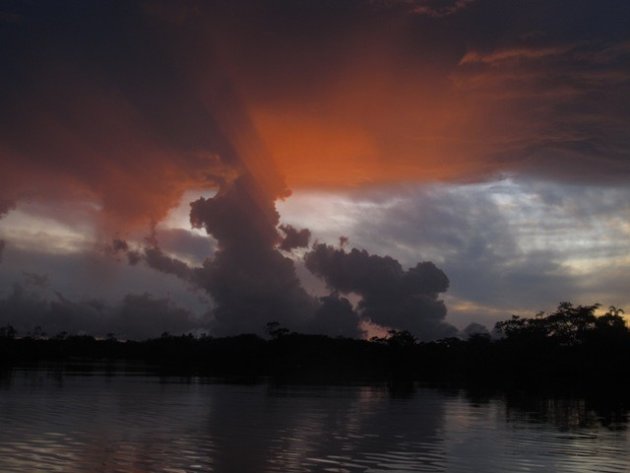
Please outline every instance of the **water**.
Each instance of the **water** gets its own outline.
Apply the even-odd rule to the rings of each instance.
[[[129,473],[158,472],[172,473],[195,472],[454,472],[630,472],[630,437],[626,429],[625,409],[592,409],[584,399],[536,399],[513,401],[503,395],[476,400],[462,392],[420,388],[397,396],[380,386],[329,387],[219,384],[197,379],[158,378],[146,375],[64,375],[41,371],[18,371],[0,382],[0,473],[20,472],[112,472]]]

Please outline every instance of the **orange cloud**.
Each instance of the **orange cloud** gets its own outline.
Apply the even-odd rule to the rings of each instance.
[[[137,10],[114,13],[104,29],[100,17],[82,18],[82,29],[69,21],[41,28],[25,13],[16,28],[33,28],[34,40],[26,46],[8,35],[12,63],[0,96],[3,106],[0,116],[0,201],[30,198],[91,200],[102,207],[107,226],[140,226],[161,220],[189,188],[217,187],[243,173],[251,174],[266,197],[280,198],[296,187],[353,187],[411,181],[484,179],[497,173],[533,171],[556,177],[561,169],[583,177],[607,171],[593,164],[593,156],[606,155],[620,177],[628,162],[622,158],[627,149],[627,41],[584,45],[577,37],[547,42],[545,35],[488,46],[488,38],[470,39],[450,28],[475,17],[476,2],[464,1],[443,2],[394,2],[458,15],[409,15],[409,8],[350,7],[333,12],[314,3],[295,8],[289,2],[279,11],[251,4],[251,15],[228,5],[191,1],[173,10],[166,2],[150,1]],[[82,34],[95,30],[83,43],[69,39],[67,29]]]

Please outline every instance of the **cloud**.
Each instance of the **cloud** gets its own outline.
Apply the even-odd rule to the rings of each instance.
[[[277,250],[305,243],[306,230],[279,233],[275,202],[301,189],[367,190],[407,182],[479,182],[499,176],[525,175],[566,183],[598,184],[609,189],[626,182],[630,170],[628,53],[629,35],[621,19],[630,12],[625,2],[606,1],[596,8],[590,2],[575,2],[569,10],[563,1],[519,2],[506,9],[503,0],[388,2],[395,8],[374,8],[375,2],[346,2],[332,9],[330,2],[279,2],[272,6],[249,0],[242,2],[189,2],[176,6],[160,1],[120,4],[98,2],[34,5],[18,1],[3,9],[3,15],[21,20],[0,32],[0,157],[2,161],[0,215],[15,201],[20,207],[0,223],[0,229],[11,248],[45,245],[60,252],[82,252],[117,235],[128,240],[137,229],[156,228],[188,189],[219,190],[215,197],[194,202],[191,222],[215,238],[216,243],[179,230],[158,234],[159,248],[132,247],[126,257],[195,283],[216,299],[218,330],[253,330],[276,318],[297,329],[324,306],[347,313],[343,300],[319,301],[300,286],[292,259]],[[477,288],[479,307],[505,295],[493,281],[527,284],[546,295],[546,287],[573,287],[574,278],[554,251],[523,256],[519,240],[501,226],[505,219],[492,220],[499,205],[490,200],[486,210],[447,194],[452,210],[433,201],[425,216],[434,228],[419,230],[430,250],[437,249],[455,288]],[[414,242],[395,205],[390,220],[376,214],[379,205],[356,211],[369,214],[379,231],[358,237],[351,231],[338,232],[364,244],[388,240],[393,251],[412,251]],[[63,224],[63,231],[20,233],[11,229],[8,221],[28,205],[33,218],[50,227],[43,214]],[[478,213],[479,224],[456,213],[458,208]],[[314,209],[329,226],[340,222]],[[316,227],[289,222],[293,229]],[[526,296],[512,293],[513,300],[526,301]],[[480,276],[475,273],[483,264],[489,269]],[[335,203],[332,215],[344,211]],[[134,274],[146,265],[126,269]],[[235,315],[251,312],[252,320]],[[443,230],[451,223],[458,232]],[[56,211],[40,205],[49,201]]]
[[[198,234],[182,228],[157,228],[155,235],[156,239],[159,243],[159,247],[168,254],[172,254],[192,264],[199,264],[212,255],[215,250],[213,239]]]
[[[303,332],[350,336],[359,336],[363,333],[358,327],[360,321],[347,299],[332,295],[317,299],[305,291],[297,275],[294,261],[279,252],[308,245],[310,231],[306,229],[299,231],[288,225],[279,225],[279,215],[275,209],[274,198],[267,195],[251,176],[244,175],[231,182],[225,183],[214,197],[198,199],[191,204],[190,220],[194,227],[205,229],[208,234],[206,242],[211,238],[216,239],[216,248],[212,255],[208,254],[201,265],[190,264],[162,250],[160,231],[136,248],[122,239],[114,239],[106,252],[126,254],[130,264],[134,266],[141,262],[154,270],[177,277],[196,289],[204,289],[212,299],[212,332],[221,335],[249,332],[261,333],[268,322],[275,321],[290,329]],[[284,238],[278,233],[279,228],[285,234]]]
[[[504,180],[485,184],[401,186],[337,194],[297,194],[281,207],[283,219],[295,225],[315,227],[316,217],[302,211],[312,205],[323,208],[332,202],[339,210],[335,218],[341,223],[315,232],[314,237],[320,241],[336,244],[339,233],[349,235],[354,245],[370,252],[382,252],[390,255],[406,267],[413,267],[418,259],[435,261],[449,277],[450,287],[445,299],[449,312],[447,321],[462,328],[471,322],[481,322],[489,326],[513,313],[532,313],[553,308],[564,298],[583,305],[598,302],[626,307],[630,302],[621,286],[628,277],[630,229],[626,222],[630,214],[630,197],[625,187],[572,185],[530,180]]]
[[[276,247],[282,242],[276,228],[280,220],[272,199],[266,196],[250,176],[243,176],[221,189],[215,197],[207,199],[201,198],[191,204],[191,223],[196,227],[202,227],[217,240],[217,249],[213,259],[206,261],[196,274],[199,285],[209,293],[216,305],[214,312],[217,333],[260,332],[268,321],[276,321],[291,329],[303,329],[306,320],[312,317],[317,307],[317,301],[303,289],[297,277],[293,261],[280,253]]]
[[[279,228],[285,235],[280,244],[279,248],[284,251],[290,251],[294,249],[307,247],[311,236],[310,230],[306,229],[298,230],[290,225],[280,225]]]
[[[505,163],[505,170],[513,173],[566,182],[609,183],[615,185],[622,181],[617,178],[630,172],[626,151],[630,143],[624,131],[630,122],[627,97],[630,89],[627,39],[609,38],[604,35],[596,42],[576,35],[564,38],[543,37],[531,39],[514,38],[484,50],[472,49],[465,54],[451,77],[454,85],[467,100],[487,109],[489,128],[483,131],[486,138],[494,141],[494,164]]]
[[[156,337],[165,332],[173,334],[180,334],[197,330],[202,330],[207,327],[208,321],[196,319],[187,310],[177,307],[170,299],[156,298],[147,294],[131,294],[124,297],[121,305],[115,309],[112,319],[111,326],[114,333],[130,338],[147,338]]]
[[[334,293],[319,299],[320,305],[308,327],[308,332],[327,334],[331,336],[341,336],[355,338],[363,338],[366,334],[359,326],[359,316],[348,299],[340,296],[336,293]]]
[[[195,268],[183,261],[167,254],[162,250],[156,238],[150,237],[145,242],[146,246],[140,247],[136,249],[132,249],[127,241],[119,239],[113,239],[111,246],[105,248],[105,253],[111,253],[115,255],[121,253],[126,255],[129,265],[136,266],[142,261],[150,268],[165,274],[172,275],[189,284],[191,288],[197,288],[198,284]]]
[[[466,53],[459,63],[459,65],[475,64],[479,64],[497,65],[504,62],[513,61],[544,59],[554,56],[559,56],[567,53],[575,49],[576,45],[570,45],[566,46],[525,47],[497,50],[489,53],[482,53],[475,51],[470,51]]]
[[[178,334],[204,329],[207,321],[195,317],[188,311],[178,307],[168,298],[156,298],[147,294],[128,294],[116,305],[111,305],[99,300],[72,301],[58,293],[52,298],[47,298],[37,292],[27,290],[19,284],[15,284],[12,291],[5,297],[0,300],[0,323],[13,325],[21,335],[25,335],[38,327],[50,337],[64,331],[73,334],[87,334],[97,336],[104,336],[109,333],[114,333],[117,337],[125,339],[142,339],[159,337],[163,332]]]
[[[1,199],[0,197],[0,218],[1,218],[5,215],[11,210],[15,208],[15,202],[5,199]]]
[[[438,295],[448,289],[449,281],[445,274],[431,262],[422,262],[407,270],[403,270],[399,262],[388,256],[383,257],[369,254],[366,250],[353,249],[349,252],[323,244],[317,244],[305,257],[307,268],[315,274],[323,278],[331,289],[347,294],[354,293],[362,297],[357,307],[359,314],[366,319],[381,326],[410,331],[423,340],[447,337],[457,332],[450,324],[445,323],[446,309],[444,302],[438,299]]]
[[[545,6],[523,2],[506,11],[501,1],[417,0],[408,2],[385,2],[397,8],[373,8],[380,2],[347,2],[339,9],[322,2],[279,2],[274,9],[248,1],[236,4],[193,2],[176,6],[157,1],[121,6],[94,2],[78,7],[73,4],[35,8],[22,1],[9,6],[5,14],[20,17],[20,23],[3,30],[0,57],[6,66],[0,85],[0,154],[5,165],[0,181],[4,199],[92,201],[111,227],[146,226],[158,222],[189,188],[215,188],[246,170],[258,180],[274,182],[283,174],[291,188],[310,186],[345,188],[410,180],[474,180],[509,172],[537,173],[558,178],[615,180],[628,172],[627,111],[627,33],[616,20],[628,12],[623,2],[608,1],[597,10],[582,3],[568,11],[561,1],[545,2]],[[545,104],[525,99],[545,96]]]
[[[129,248],[127,242],[123,240],[119,239],[113,239],[112,243],[111,248],[114,253],[121,251],[124,252],[128,251]]]
[[[191,285],[172,275],[156,271],[143,264],[133,266],[121,263],[123,254],[119,253],[118,257],[104,253],[100,247],[86,249],[80,252],[68,253],[47,252],[45,247],[38,249],[25,249],[11,246],[12,251],[5,253],[0,274],[0,298],[4,298],[13,291],[14,284],[18,283],[26,292],[37,294],[48,300],[56,299],[55,293],[63,294],[67,299],[74,301],[98,300],[110,306],[115,306],[128,294],[151,294],[159,298],[167,298],[196,317],[200,317],[211,308],[211,303],[201,291],[191,291]],[[48,283],[38,285],[33,283],[46,277]]]
[[[229,81],[223,78],[218,66],[204,72],[191,70],[170,54],[171,48],[186,50],[186,35],[169,30],[170,26],[154,24],[139,5],[131,5],[122,12],[117,6],[92,3],[80,9],[67,5],[59,9],[51,5],[35,12],[26,5],[16,5],[25,19],[19,26],[3,34],[3,45],[0,54],[7,66],[0,93],[1,113],[0,154],[7,165],[0,177],[0,186],[7,198],[55,201],[94,201],[101,209],[101,217],[109,230],[151,225],[162,219],[187,189],[215,186],[238,171],[240,164],[234,159],[233,138],[224,136],[229,116],[239,114],[238,98],[229,92]],[[222,100],[214,100],[198,85],[201,80],[220,84]],[[198,66],[202,69],[214,61],[210,54],[199,59]],[[151,41],[154,54],[146,54],[145,41]],[[31,40],[24,42],[20,39],[26,30]],[[215,116],[220,116],[224,122],[218,125]]]
[[[0,220],[11,210],[15,207],[15,203],[11,201],[4,199],[0,198]],[[6,246],[6,242],[4,239],[0,239],[0,263],[2,263],[3,252],[4,252]]]
[[[162,250],[158,247],[149,247],[144,249],[143,259],[148,266],[161,272],[174,275],[185,281],[192,281],[194,277],[194,274],[190,267],[185,263],[177,259],[164,254]]]
[[[411,11],[416,14],[439,18],[457,13],[473,4],[477,0],[410,0]]]
[[[46,288],[49,284],[49,279],[48,275],[31,272],[26,272],[26,270],[23,274],[26,285],[29,286],[41,288]]]
[[[391,8],[401,9],[407,13],[420,16],[426,16],[432,18],[443,18],[457,13],[467,8],[477,0],[370,0],[371,5],[378,9]]]
[[[470,338],[474,336],[482,335],[486,335],[486,336],[490,335],[488,328],[478,323],[473,322],[466,326],[462,331],[462,335],[466,338]]]

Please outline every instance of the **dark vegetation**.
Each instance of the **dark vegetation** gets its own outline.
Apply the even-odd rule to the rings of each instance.
[[[388,337],[362,340],[293,333],[273,322],[267,325],[268,338],[248,334],[224,338],[164,335],[160,338],[143,341],[119,341],[112,335],[104,339],[62,333],[49,338],[36,331],[21,338],[11,327],[0,328],[0,370],[18,366],[41,366],[49,363],[79,366],[88,362],[98,362],[113,369],[133,362],[166,374],[252,377],[267,376],[282,380],[313,382],[382,381],[395,383],[416,382],[491,387],[521,387],[530,389],[560,387],[624,386],[630,374],[630,333],[618,308],[611,307],[605,315],[595,316],[598,305],[580,306],[562,302],[554,313],[527,318],[516,316],[496,324],[494,335],[476,334],[465,340],[452,338],[420,343],[407,331],[391,331]]]

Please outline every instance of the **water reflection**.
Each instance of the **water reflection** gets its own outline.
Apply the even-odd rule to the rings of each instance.
[[[592,430],[602,427],[612,430],[623,430],[627,429],[629,401],[612,391],[608,397],[595,396],[586,398],[582,397],[551,397],[513,396],[508,398],[507,409],[507,420],[518,423],[546,423],[551,424],[562,431],[571,431],[588,429]]]
[[[549,472],[626,472],[630,467],[630,440],[626,430],[627,404],[613,404],[606,409],[583,399],[561,399],[471,395],[458,391],[422,389],[393,392],[386,387],[339,387],[212,384],[198,379],[163,379],[147,376],[77,376],[36,371],[20,371],[0,383],[0,472],[50,471],[79,472],[322,472]]]

